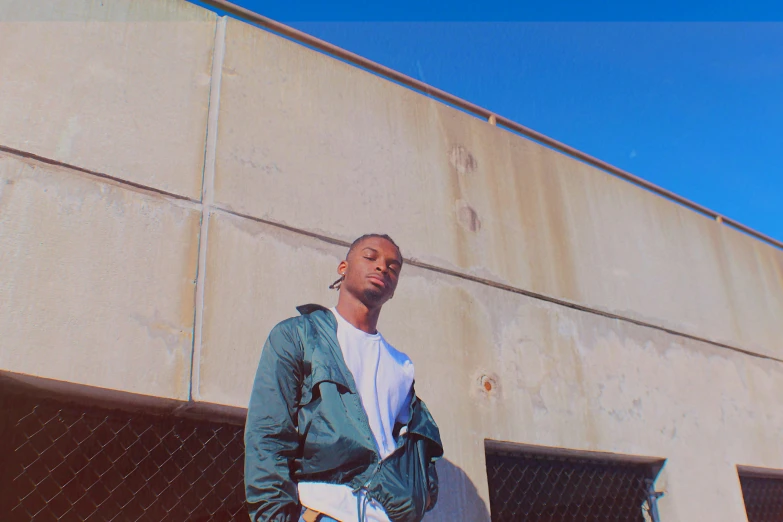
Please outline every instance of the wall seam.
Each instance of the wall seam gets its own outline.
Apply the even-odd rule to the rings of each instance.
[[[517,294],[579,311],[652,329],[714,346],[757,358],[783,363],[783,359],[751,351],[735,346],[651,323],[612,313],[569,301],[490,280],[422,262],[415,259],[407,257],[403,259],[406,264],[434,272]],[[250,220],[309,237],[334,245],[345,247],[351,246],[349,242],[264,219],[241,213],[218,205],[213,206],[213,212],[228,214],[237,217]]]
[[[0,145],[0,153],[4,153],[40,163],[74,171],[79,173],[98,178],[103,182],[109,182],[121,185],[125,188],[131,188],[148,193],[152,193],[184,202],[194,203],[200,205],[200,201],[183,195],[167,191],[114,176],[45,157],[36,154],[2,145]]]
[[[202,212],[199,239],[199,248],[195,298],[194,317],[193,343],[191,353],[191,362],[188,401],[199,400],[199,378],[203,323],[207,252],[208,246],[209,221],[214,197],[214,184],[216,160],[217,137],[222,71],[225,54],[225,44],[227,17],[223,16],[218,18],[216,26],[210,88],[208,116],[207,123],[201,205]]]

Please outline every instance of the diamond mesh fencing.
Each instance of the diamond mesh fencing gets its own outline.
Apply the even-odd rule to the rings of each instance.
[[[66,522],[133,521],[218,521],[248,520],[244,500],[243,477],[243,431],[241,426],[91,407],[46,399],[36,399],[22,395],[9,394],[1,388],[0,453],[5,483],[0,484],[0,507],[3,521],[21,522],[60,521]]]
[[[783,478],[752,476],[739,475],[748,522],[783,522]]]
[[[658,522],[656,499],[660,494],[654,492],[653,485],[657,472],[653,465],[547,455],[521,452],[507,453],[494,452],[487,454],[487,467],[492,521],[559,522],[604,522],[608,521],[637,522]]]

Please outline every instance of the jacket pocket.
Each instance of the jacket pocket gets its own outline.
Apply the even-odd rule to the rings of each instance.
[[[307,405],[320,396],[320,386],[324,383],[330,383],[336,386],[341,393],[349,392],[350,388],[343,377],[341,372],[335,368],[327,366],[314,366],[310,374],[306,375],[303,381],[301,395],[299,403],[300,407]]]
[[[380,502],[392,522],[419,522],[429,508],[436,501],[429,496],[437,490],[437,486],[431,483],[430,466],[434,466],[427,454],[427,439],[414,435],[406,435],[404,446],[382,462],[382,466],[367,488],[369,496]]]
[[[337,437],[336,431],[343,424],[340,420],[348,415],[344,405],[343,395],[350,394],[350,390],[328,372],[315,372],[304,380],[298,412],[298,428],[300,436],[305,446],[305,457],[316,450],[316,446],[334,442]]]

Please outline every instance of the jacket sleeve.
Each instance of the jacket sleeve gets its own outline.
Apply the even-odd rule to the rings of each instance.
[[[426,418],[427,438],[425,456],[427,484],[428,502],[425,511],[429,511],[433,509],[438,501],[439,491],[439,480],[437,472],[436,462],[443,456],[443,448],[438,427],[431,415],[425,403],[416,396],[416,400],[419,404],[420,411],[424,413],[424,418]]]
[[[245,488],[251,522],[298,522],[300,513],[297,487],[291,476],[291,464],[297,453],[299,444],[296,417],[302,378],[302,349],[294,330],[284,322],[273,328],[263,348],[255,379],[249,404],[245,432]]]

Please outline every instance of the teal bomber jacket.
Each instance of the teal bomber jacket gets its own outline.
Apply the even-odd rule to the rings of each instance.
[[[381,460],[352,375],[345,363],[336,335],[337,323],[332,311],[317,305],[305,305],[297,308],[301,315],[281,322],[273,328],[263,348],[250,400],[245,431],[245,487],[251,521],[257,522],[298,522],[301,510],[296,485],[300,480],[344,484],[381,503],[392,522],[417,522],[436,504],[438,493],[438,480],[434,463],[444,454],[438,428],[424,403],[414,395],[410,405],[410,420],[405,429],[395,428],[397,448],[391,455]],[[363,507],[359,504],[360,521]]]

